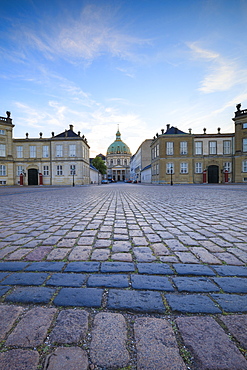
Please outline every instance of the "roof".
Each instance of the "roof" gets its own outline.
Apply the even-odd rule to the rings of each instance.
[[[173,126],[169,128],[165,133],[165,135],[181,134],[185,134],[188,135],[188,134],[180,130],[176,127]]]
[[[95,171],[99,172],[91,163],[90,165],[90,169],[94,170]]]
[[[80,137],[80,136],[70,129],[69,130],[65,130],[65,131],[53,137],[58,137],[56,138],[61,137]]]
[[[119,131],[119,129],[116,134],[116,140],[109,146],[107,150],[107,154],[127,154],[131,155],[130,149],[129,148],[121,139],[121,135]]]
[[[151,164],[148,165],[141,170],[141,172],[150,168],[151,168]]]

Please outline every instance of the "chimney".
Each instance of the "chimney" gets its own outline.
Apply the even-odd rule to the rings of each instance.
[[[50,133],[52,134],[52,137],[54,137],[54,132]]]
[[[164,134],[164,129],[161,129],[162,135]]]
[[[218,134],[220,134],[220,132],[221,128],[219,126],[218,128]]]
[[[167,132],[170,128],[170,124],[165,125],[167,126]]]
[[[203,129],[204,133],[205,135],[206,133],[206,128]]]
[[[159,135],[157,132],[156,135],[157,139]]]
[[[39,134],[40,135],[40,139],[42,139],[42,135],[43,135],[41,131]]]
[[[192,129],[191,128],[187,129],[189,130],[189,134],[191,135]]]
[[[28,139],[28,135],[30,134],[26,133],[26,139]]]
[[[69,126],[71,131],[73,131],[73,125],[71,123]]]
[[[79,130],[78,133],[79,138],[81,133]]]

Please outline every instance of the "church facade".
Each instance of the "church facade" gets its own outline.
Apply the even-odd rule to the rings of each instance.
[[[25,138],[17,139],[13,138],[13,130],[14,126],[10,117],[10,112],[6,112],[8,117],[0,117],[0,185],[81,185],[90,183],[89,164],[89,146],[85,137],[81,136],[80,132],[75,133],[73,129],[73,125],[69,125],[69,129],[57,135],[52,132],[51,138],[46,138],[40,133],[38,138],[29,138],[28,132]]]
[[[116,134],[116,138],[114,142],[108,147],[106,155],[107,175],[107,179],[114,182],[121,181],[129,181],[130,177],[130,163],[131,153],[129,148],[121,139],[121,135],[118,129]]]

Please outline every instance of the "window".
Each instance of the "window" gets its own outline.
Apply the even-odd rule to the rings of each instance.
[[[76,145],[75,144],[71,144],[70,146],[69,144],[69,156],[71,157],[75,157],[76,155]]]
[[[117,159],[117,164],[120,165],[120,159]]]
[[[247,160],[246,160],[242,162],[242,172],[247,172]]]
[[[48,176],[49,174],[49,166],[45,165],[44,167],[43,165],[43,174],[44,176]]]
[[[76,172],[76,165],[70,165],[70,175],[73,175],[74,174],[75,176]]]
[[[23,158],[23,146],[17,146],[17,158]]]
[[[243,123],[243,129],[246,129],[247,127],[247,122],[245,123]],[[1,131],[1,130],[0,129],[0,131]]]
[[[0,180],[0,185],[6,185],[7,184],[6,180]]]
[[[63,165],[57,165],[57,174],[58,176],[63,175],[62,166]]]
[[[63,146],[59,144],[60,145],[56,145],[56,157],[62,157],[63,155]]]
[[[244,138],[243,141],[243,152],[247,152],[247,138]]]
[[[188,163],[180,163],[180,173],[188,173]]]
[[[0,155],[1,157],[5,157],[6,155],[6,145],[4,144],[0,144]]]
[[[36,146],[30,146],[30,158],[36,158]]]
[[[127,159],[126,160],[125,158],[124,163],[127,167]]]
[[[0,165],[0,176],[6,176],[6,166],[4,165]]]
[[[199,141],[198,141],[196,142],[195,143],[195,155],[202,155],[203,153],[203,142]]]
[[[159,172],[159,164],[156,164],[156,173],[158,176]]]
[[[23,167],[19,165],[18,167],[17,165],[17,176],[18,176],[22,175],[20,174],[23,173]]]
[[[228,173],[232,172],[231,171],[231,162],[225,162],[224,165],[224,170],[229,172]]]
[[[231,154],[231,141],[229,140],[225,141],[223,141],[223,154]]]
[[[203,172],[202,169],[202,163],[200,162],[196,162],[195,165],[195,173],[202,173]]]
[[[187,142],[185,141],[181,142],[180,143],[180,154],[182,155],[186,155],[188,152],[187,146]]]
[[[5,135],[5,130],[1,129],[0,130],[0,135]]]
[[[174,174],[174,167],[173,163],[167,163],[166,166],[166,170],[167,174],[172,174],[170,173]]]
[[[173,155],[174,153],[174,143],[172,142],[167,142],[166,145],[166,154],[169,155]]]
[[[217,153],[217,142],[215,141],[210,141],[209,144],[209,154],[214,155],[218,154]]]
[[[45,158],[49,157],[49,146],[45,146],[47,145],[43,146],[43,158]]]

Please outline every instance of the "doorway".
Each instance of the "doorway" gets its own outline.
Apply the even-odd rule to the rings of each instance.
[[[33,169],[28,169],[28,185],[38,185],[38,171],[39,170],[31,168]]]
[[[208,168],[208,183],[219,183],[219,167],[216,165],[210,165]]]

